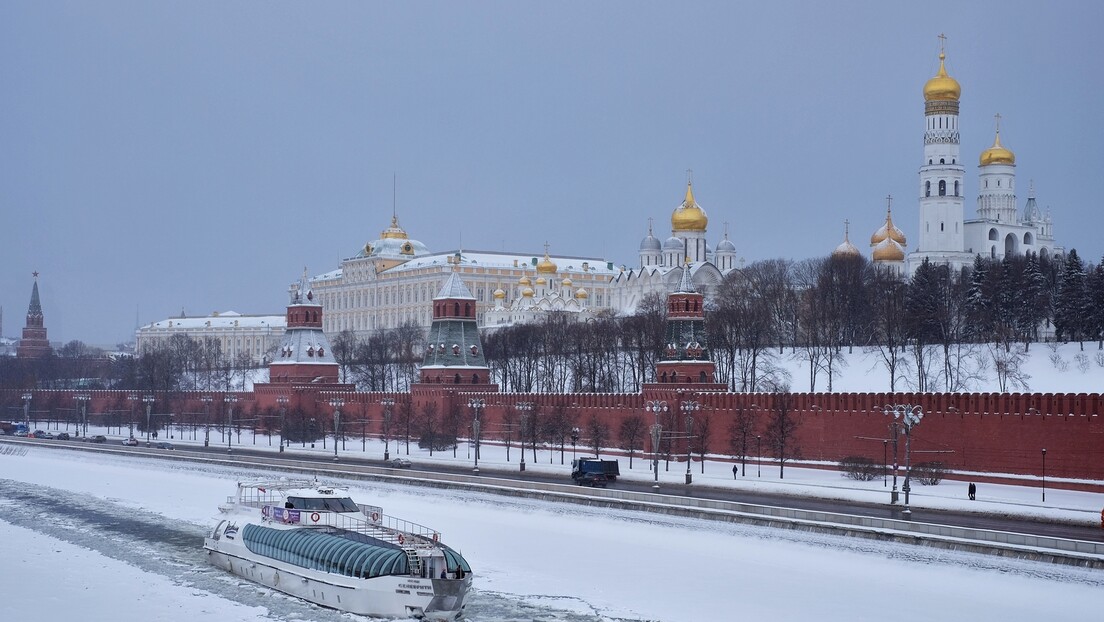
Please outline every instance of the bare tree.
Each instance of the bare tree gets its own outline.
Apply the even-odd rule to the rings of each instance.
[[[800,457],[800,449],[796,444],[796,434],[799,424],[792,411],[793,405],[793,395],[787,391],[773,393],[770,417],[764,432],[764,440],[768,448],[779,461],[780,473],[780,479],[784,479],[784,466],[787,460]]]
[[[749,451],[750,439],[755,436],[756,422],[756,415],[747,408],[739,405],[735,410],[733,418],[729,426],[729,445],[732,455],[741,462],[741,475],[746,477],[746,462]]]
[[[694,424],[697,440],[697,446],[701,467],[701,471],[704,475],[706,453],[709,453],[709,449],[712,441],[712,417],[708,414],[703,414],[700,418],[696,419]]]
[[[629,459],[629,468],[632,469],[634,451],[639,449],[643,452],[643,444],[645,428],[644,418],[640,415],[634,413],[624,418],[621,423],[619,430],[619,447],[624,450],[628,451]]]
[[[596,415],[592,414],[587,423],[586,429],[588,434],[590,447],[594,449],[596,458],[600,455],[600,451],[602,447],[608,446],[609,435],[610,433],[609,426]]]

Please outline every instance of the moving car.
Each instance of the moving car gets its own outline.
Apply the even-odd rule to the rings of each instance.
[[[66,432],[61,432],[56,435],[56,440],[70,440],[70,435]]]
[[[412,468],[412,463],[409,459],[400,457],[396,457],[389,461],[390,466],[394,468]]]
[[[131,437],[122,441],[122,445],[129,446],[139,446],[139,441],[135,438]]]
[[[90,438],[90,442],[97,443],[105,443],[108,441],[104,435],[95,435]]]
[[[52,434],[48,434],[46,431],[40,430],[36,430],[29,435],[34,438],[41,439],[52,438]]]
[[[610,480],[605,474],[601,473],[588,472],[581,475],[575,479],[579,485],[584,485],[592,487],[607,487]]]
[[[159,442],[154,444],[154,448],[169,450],[174,450],[175,448],[173,444],[168,442]]]

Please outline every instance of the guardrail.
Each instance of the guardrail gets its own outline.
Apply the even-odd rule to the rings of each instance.
[[[391,468],[352,464],[314,463],[258,456],[236,455],[232,458],[179,450],[165,453],[136,452],[142,456],[171,460],[278,469],[312,476],[401,482],[428,487],[472,489],[502,495],[589,505],[614,506],[624,509],[728,522],[737,522],[849,535],[883,540],[888,539],[943,548],[1018,557],[1055,563],[1104,569],[1104,543],[884,518],[797,509],[729,501],[609,489],[589,489],[583,494],[573,485],[424,471],[412,473]],[[111,452],[133,457],[137,454],[129,448],[107,446],[41,445],[69,450]]]

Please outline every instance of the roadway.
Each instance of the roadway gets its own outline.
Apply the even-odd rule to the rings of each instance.
[[[869,517],[901,520],[905,519],[900,505],[862,503],[853,501],[757,492],[738,491],[699,484],[664,483],[658,494],[681,497],[728,501],[748,504]],[[1104,543],[1104,530],[1097,526],[1058,523],[1024,517],[925,509],[912,504],[911,521],[948,526]],[[571,483],[565,476],[541,472],[499,468],[495,466],[481,466],[479,475],[474,475],[469,465],[421,464],[415,462],[410,469],[403,469],[402,473],[411,475],[441,473],[477,478],[481,477],[507,480],[563,484]],[[284,460],[313,465],[322,470],[335,465],[331,456],[293,452],[275,453],[270,450],[256,450],[246,446],[235,446],[229,455],[224,445],[206,447],[190,445],[178,446],[179,453],[193,452],[222,459],[232,459],[234,455]],[[340,454],[339,465],[390,468],[382,458],[372,459],[358,457],[353,453]],[[643,493],[654,493],[651,482],[620,479],[610,486],[617,489]],[[86,448],[106,446],[74,442],[18,438],[13,440],[47,446],[76,445]],[[166,451],[145,447],[144,440],[139,447],[125,449],[140,453]],[[124,449],[116,444],[110,444],[111,449]],[[580,487],[579,492],[585,494],[588,489]]]

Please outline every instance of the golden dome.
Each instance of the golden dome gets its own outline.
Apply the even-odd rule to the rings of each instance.
[[[870,245],[878,245],[886,239],[891,239],[901,246],[907,245],[905,234],[893,224],[890,209],[887,207],[887,214],[885,223],[871,236]]]
[[[708,223],[708,217],[700,205],[696,203],[692,191],[692,183],[688,182],[686,196],[683,203],[674,210],[672,214],[671,221],[673,231],[705,231]]]
[[[397,216],[393,216],[391,226],[380,234],[382,239],[408,239],[407,233],[398,225]]]
[[[529,298],[533,297],[534,293],[532,289],[530,287],[526,287],[522,289],[521,294],[524,297]]]
[[[541,286],[543,286],[547,284],[547,280],[543,277],[538,277],[536,281],[536,285]]]
[[[573,286],[573,282],[570,278],[566,277],[562,280],[561,285],[565,288],[569,288]]]
[[[849,223],[845,220],[845,239],[832,253],[832,257],[837,258],[854,256],[857,257],[861,256],[860,252],[849,240]]]
[[[872,254],[873,261],[903,261],[905,257],[905,253],[901,245],[891,238],[886,238],[877,245]]]
[[[520,285],[527,286],[531,285],[531,281],[527,275],[524,275],[519,279],[518,284]]]
[[[503,300],[506,296],[506,292],[500,288],[494,291],[493,294],[494,299],[499,300]]]
[[[939,56],[940,60],[940,66],[937,75],[928,80],[925,85],[923,90],[925,101],[956,101],[960,99],[961,92],[961,88],[958,82],[947,74],[944,63],[945,57],[945,53],[941,52]]]
[[[547,244],[546,246],[546,251],[544,257],[536,266],[537,272],[541,274],[553,274],[557,271],[558,267],[550,258],[547,249]]]
[[[583,288],[581,287],[575,292],[574,297],[580,300],[587,299],[589,296],[588,292]]]
[[[1013,152],[1001,145],[1000,139],[999,128],[996,132],[994,144],[989,148],[982,152],[979,159],[980,166],[986,166],[992,164],[998,164],[1015,165],[1015,156]]]

